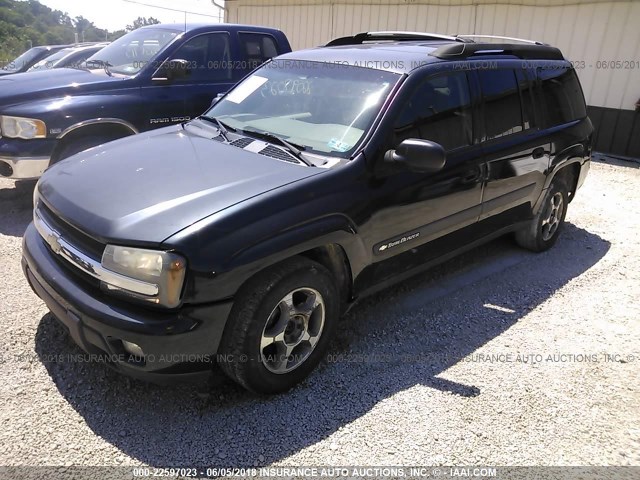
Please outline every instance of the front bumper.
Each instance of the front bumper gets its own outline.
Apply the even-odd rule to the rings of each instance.
[[[50,162],[50,157],[21,157],[13,158],[0,156],[0,176],[13,179],[35,179],[40,177],[48,167]]]
[[[186,306],[176,311],[166,311],[154,310],[125,303],[100,292],[93,291],[64,267],[53,255],[31,223],[25,233],[23,241],[23,270],[33,290],[46,304],[56,318],[67,328],[72,339],[86,352],[98,359],[107,361],[110,366],[132,377],[159,383],[170,383],[176,380],[200,380],[209,375],[215,364],[215,355],[232,305],[231,301],[201,306]],[[122,340],[138,344],[144,352],[144,360],[138,359],[124,352]]]
[[[49,165],[51,156],[57,144],[57,140],[53,138],[25,140],[0,137],[0,177],[5,177],[15,179],[32,179],[39,178]]]

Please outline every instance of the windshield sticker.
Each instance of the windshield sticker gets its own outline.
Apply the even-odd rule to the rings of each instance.
[[[238,104],[243,102],[247,97],[253,93],[264,84],[269,80],[267,78],[255,75],[246,80],[232,91],[225,99],[234,103]]]
[[[332,138],[328,143],[327,145],[331,148],[335,150],[340,152],[344,152],[348,151],[351,147],[352,146],[336,138]]]

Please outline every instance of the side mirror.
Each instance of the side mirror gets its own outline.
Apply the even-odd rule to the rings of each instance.
[[[172,59],[165,62],[159,70],[155,74],[153,79],[159,81],[165,81],[170,82],[186,78],[191,74],[191,70],[187,61],[182,59]]]
[[[212,107],[220,101],[224,95],[226,95],[227,92],[223,92],[218,94],[217,94],[212,101],[210,107]]]
[[[409,170],[421,173],[433,173],[441,170],[444,166],[446,162],[446,155],[443,147],[439,144],[426,140],[412,138],[402,141],[396,150],[391,150],[387,151],[384,157],[385,162],[403,166]]]

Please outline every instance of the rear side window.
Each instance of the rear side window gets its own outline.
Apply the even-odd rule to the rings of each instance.
[[[250,69],[256,68],[268,60],[278,55],[275,39],[271,35],[256,33],[240,33],[239,36],[242,51],[246,58]]]
[[[518,84],[515,71],[509,70],[479,70],[478,72],[484,101],[485,129],[487,140],[523,131],[523,120],[521,103]]]
[[[428,79],[417,88],[409,98],[403,110],[396,121],[394,129],[396,145],[407,138],[416,138],[434,141],[448,150],[472,144],[472,122],[471,105],[468,81],[465,72],[456,72],[434,76]]]
[[[574,70],[569,68],[541,69],[536,72],[541,86],[540,90],[546,118],[544,125],[548,127],[565,123],[586,117],[586,109],[583,94],[576,74]]]

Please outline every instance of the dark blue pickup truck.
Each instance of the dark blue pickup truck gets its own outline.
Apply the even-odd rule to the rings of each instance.
[[[123,36],[88,59],[84,69],[65,69],[10,75],[0,79],[0,176],[21,179],[38,178],[50,164],[89,148],[140,132],[189,120],[205,111],[219,93],[225,92],[247,74],[268,59],[291,50],[287,37],[279,30],[255,26],[223,24],[205,25],[164,24],[141,28]]]

